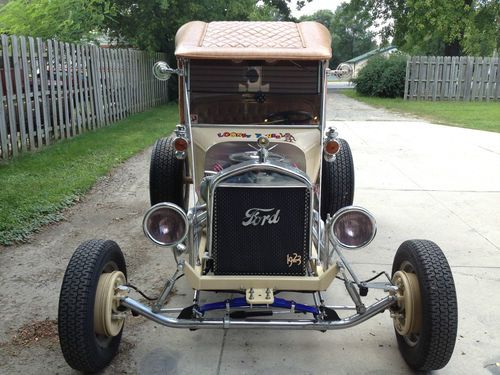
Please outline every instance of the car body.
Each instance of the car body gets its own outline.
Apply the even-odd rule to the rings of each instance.
[[[342,251],[366,247],[376,235],[376,220],[365,208],[353,206],[354,182],[353,160],[349,145],[326,121],[327,68],[331,53],[331,39],[327,28],[316,22],[206,22],[194,21],[180,27],[176,39],[177,68],[173,69],[163,62],[155,63],[154,72],[159,79],[168,79],[174,73],[179,79],[179,124],[171,137],[158,140],[153,148],[150,170],[150,195],[152,207],[145,214],[143,228],[147,237],[158,245],[172,248],[177,268],[166,281],[162,293],[147,304],[130,297],[134,287],[126,283],[125,261],[117,244],[112,241],[91,240],[81,245],[70,262],[61,291],[59,327],[63,352],[70,366],[85,371],[97,371],[107,365],[116,354],[126,313],[139,314],[168,327],[198,329],[206,328],[293,329],[325,331],[352,327],[386,310],[390,310],[403,357],[413,369],[436,369],[444,366],[451,356],[456,336],[456,299],[451,271],[440,248],[430,241],[414,240],[404,242],[396,254],[392,277],[383,272],[376,275],[386,279],[379,283],[359,278]],[[172,308],[167,302],[174,285],[183,274],[194,292],[193,305]],[[341,279],[354,304],[348,306],[329,306],[322,295],[335,279]],[[242,296],[200,304],[200,293],[228,292]],[[373,288],[382,289],[387,295],[370,305],[365,305],[362,298]],[[92,306],[93,315],[86,314],[73,292],[85,284],[85,306]],[[287,292],[301,292],[312,298],[309,304],[286,299]],[[74,336],[84,336],[76,342],[93,349],[88,353],[77,352]],[[432,311],[434,305],[447,306],[439,315]],[[353,312],[341,318],[336,311],[341,309]],[[69,323],[79,316],[79,331]],[[431,282],[441,293],[427,290]],[[85,267],[90,267],[93,272],[84,274]]]

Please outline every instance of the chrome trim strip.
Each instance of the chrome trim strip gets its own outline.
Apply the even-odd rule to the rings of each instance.
[[[321,60],[318,64],[317,75],[317,94],[321,94],[322,81],[321,77],[323,65],[324,65],[322,61]]]
[[[220,173],[213,176],[210,182],[208,192],[209,196],[222,181],[223,180],[243,172],[255,170],[269,170],[287,175],[295,178],[303,182],[308,187],[313,188],[312,184],[307,175],[302,170],[292,167],[288,164],[272,161],[268,161],[264,163],[261,163],[255,160],[251,160],[249,161],[243,162],[229,167],[225,169]]]
[[[285,185],[260,185],[256,184],[236,183],[221,183],[217,186],[222,187],[232,187],[243,188],[247,187],[258,188],[264,188],[268,189],[277,188],[302,188],[307,187],[309,186],[304,186],[304,184],[300,185],[299,184],[293,185],[295,184]]]
[[[189,82],[189,64],[186,60],[184,67],[184,68],[187,72],[182,76],[183,81],[184,95],[184,102],[185,120],[187,128],[188,128],[189,140],[192,144],[192,134],[191,129],[192,123],[191,125],[190,106],[190,101],[189,86],[188,88]]]
[[[357,325],[371,318],[393,305],[398,299],[394,296],[390,295],[369,306],[363,314],[358,313],[343,319],[336,321],[327,321],[308,319],[262,319],[234,320],[227,316],[220,319],[179,319],[167,316],[160,313],[154,313],[151,308],[129,297],[123,297],[121,300],[121,305],[157,323],[168,327],[177,328],[199,329],[204,328],[220,329],[223,328],[240,329],[244,328],[259,329],[311,330],[331,330],[349,328]]]
[[[198,204],[188,210],[187,217],[190,224],[189,229],[187,240],[187,247],[189,254],[189,264],[194,267],[196,259],[198,255],[200,240],[200,233],[202,228],[206,226],[207,218],[207,204]]]
[[[314,227],[312,232],[314,243],[316,247],[318,255],[318,259],[325,272],[330,266],[329,256],[331,252],[327,237],[328,237],[328,232],[325,232],[325,223],[321,220],[319,212],[316,210],[314,210],[313,215],[313,219]],[[318,233],[322,233],[324,236],[324,238],[319,238]]]
[[[190,168],[189,172],[191,176],[194,176],[195,168],[193,136],[192,131],[192,126],[190,112],[190,69],[189,60],[184,60],[183,67],[185,71],[183,76],[182,76],[184,92],[184,104],[185,118],[186,126],[188,131],[189,149],[189,155],[188,160],[190,163]],[[193,194],[196,201],[197,196],[196,189],[193,189]]]
[[[326,112],[327,90],[327,84],[326,69],[328,65],[328,61],[321,61],[320,64],[321,76],[320,74],[321,84],[323,89],[321,93],[321,107],[320,126],[321,130],[320,143],[320,150],[324,150],[324,134],[326,127]],[[323,158],[321,154],[321,161],[319,170],[318,203],[318,211],[321,215],[321,207],[322,181]],[[324,234],[320,231],[320,227],[318,224],[317,233],[318,243],[322,243],[322,234]],[[321,253],[322,249],[318,246],[318,259],[321,260]]]

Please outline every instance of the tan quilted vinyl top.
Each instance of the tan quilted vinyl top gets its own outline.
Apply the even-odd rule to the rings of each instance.
[[[176,37],[176,56],[181,57],[211,59],[286,59],[309,60],[328,60],[331,56],[331,38],[328,30],[321,24],[314,22],[303,22],[299,23],[287,22],[244,22],[228,21],[207,23],[199,21],[192,21],[182,26],[178,31]]]

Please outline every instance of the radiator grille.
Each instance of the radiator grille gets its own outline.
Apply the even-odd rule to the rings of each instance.
[[[219,186],[216,190],[214,196],[214,203],[212,233],[212,254],[214,261],[214,275],[276,275],[301,276],[305,275],[309,251],[310,194],[308,187],[252,187],[247,185],[243,187],[227,186]]]

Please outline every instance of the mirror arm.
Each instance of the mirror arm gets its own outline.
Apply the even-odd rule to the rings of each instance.
[[[176,74],[183,77],[184,73],[183,69],[174,69],[169,66],[166,62],[162,61],[158,61],[154,64],[153,69],[153,73],[155,77],[159,80],[168,80],[172,74]]]

